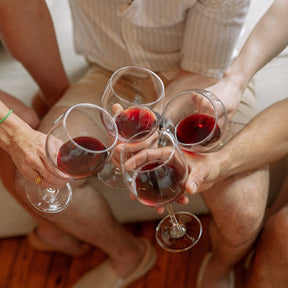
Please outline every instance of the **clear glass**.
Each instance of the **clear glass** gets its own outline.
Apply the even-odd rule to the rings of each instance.
[[[101,106],[113,117],[118,129],[118,141],[126,143],[131,141],[136,142],[142,141],[151,135],[159,126],[164,109],[164,85],[158,75],[147,69],[141,67],[127,66],[115,71],[109,80],[101,100]],[[98,176],[105,183],[112,187],[121,188],[125,188],[120,170],[116,168],[110,161]]]
[[[158,130],[142,143],[128,143],[123,146],[120,155],[120,159],[124,181],[136,199],[146,206],[157,208],[162,207],[166,207],[169,214],[158,225],[156,229],[156,238],[159,245],[169,252],[179,252],[187,250],[194,246],[200,239],[202,232],[202,226],[200,221],[194,214],[187,212],[177,212],[175,213],[171,204],[179,199],[185,191],[185,185],[188,175],[187,165],[183,154],[176,144],[172,136],[168,133]]]
[[[80,179],[85,179],[99,173],[110,158],[117,142],[117,135],[118,137],[117,127],[111,115],[102,108],[92,104],[82,103],[72,107],[55,121],[53,126],[47,135],[46,144],[46,152],[48,159],[52,166],[59,175],[67,178],[66,186],[58,188],[50,188],[46,189],[38,185],[27,183],[26,192],[28,198],[34,207],[43,212],[50,213],[56,213],[61,211],[67,207],[71,200],[72,194],[72,189],[69,181]]]
[[[180,146],[182,150],[197,152],[209,152],[216,151],[222,148],[224,144],[228,141],[233,133],[233,127],[232,123],[228,121],[227,113],[224,104],[215,95],[208,91],[204,90],[185,90],[172,97],[166,106],[163,115],[163,128],[174,136],[178,145]]]

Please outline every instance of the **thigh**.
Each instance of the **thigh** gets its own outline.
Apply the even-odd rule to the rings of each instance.
[[[40,125],[38,130],[42,132],[47,133],[52,126],[54,122],[59,116],[67,111],[71,107],[77,104],[82,103],[91,103],[100,106],[101,98],[105,88],[106,84],[112,73],[108,71],[103,69],[96,65],[91,65],[89,69],[85,75],[77,82],[69,87],[69,88],[65,93],[49,111],[41,121]]]
[[[68,89],[60,100],[56,103],[54,107],[65,106],[71,107],[72,106],[79,103],[91,103],[96,105],[100,105],[101,98],[103,94],[106,84],[110,77],[111,77],[112,73],[96,65],[91,65],[88,71],[80,81],[74,84]]]
[[[202,195],[205,202],[209,208],[214,221],[218,228],[226,233],[231,234],[235,232],[240,234],[240,231],[248,235],[259,229],[262,224],[267,201],[269,182],[269,172],[267,167],[256,171],[244,173],[240,175],[233,176],[228,179],[223,181],[209,190],[203,192]]]

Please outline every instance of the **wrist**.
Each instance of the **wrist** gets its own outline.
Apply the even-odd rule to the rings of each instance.
[[[0,147],[9,153],[13,149],[15,141],[14,139],[17,138],[18,133],[20,129],[25,129],[30,128],[30,126],[19,118],[16,114],[12,113],[0,124],[0,135],[1,133]]]
[[[212,161],[215,168],[214,170],[215,175],[213,176],[215,180],[215,182],[218,182],[222,180],[227,178],[232,175],[231,172],[231,165],[233,165],[231,158],[231,154],[228,149],[222,149],[215,153],[213,153],[213,157]]]
[[[1,123],[7,119],[13,111],[12,109],[4,116],[2,117],[4,118],[0,118],[0,123]]]
[[[227,70],[229,71],[225,72],[221,80],[221,81],[225,83],[224,85],[227,86],[227,85],[231,87],[232,87],[232,91],[236,91],[239,93],[236,93],[242,95],[247,87],[248,86],[248,82],[245,76],[242,72],[236,72]]]
[[[223,76],[223,80],[228,82],[229,84],[235,86],[233,87],[239,91],[240,91],[241,95],[243,94],[249,83],[253,75],[253,74],[249,69],[248,65],[243,65],[241,59],[240,60],[238,56],[231,65],[224,74]]]

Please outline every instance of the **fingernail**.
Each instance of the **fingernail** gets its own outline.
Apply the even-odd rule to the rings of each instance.
[[[193,194],[197,192],[198,188],[198,185],[194,182],[190,182],[192,183],[189,183],[190,188]]]

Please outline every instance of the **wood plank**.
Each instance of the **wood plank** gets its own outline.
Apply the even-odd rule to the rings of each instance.
[[[30,270],[30,266],[34,257],[34,250],[30,248],[28,244],[23,237],[19,241],[19,247],[18,252],[12,267],[11,270],[10,276],[5,287],[10,288],[12,288],[26,286],[27,280],[28,275]]]
[[[87,254],[82,256],[72,258],[71,265],[70,267],[68,280],[67,287],[70,287],[86,273],[91,269],[97,266],[107,257],[105,253],[101,250],[96,248],[91,250],[92,251]]]
[[[41,287],[45,288],[49,274],[51,262],[52,256],[53,258],[53,253],[50,253],[40,252],[28,246],[28,249],[34,250],[34,254],[29,267],[28,266],[29,271],[26,271],[27,276],[25,286],[23,284],[23,287],[27,287],[31,288],[36,287]]]
[[[0,287],[6,287],[7,283],[8,282],[10,278],[11,270],[18,255],[19,246],[21,242],[21,238],[19,237],[12,237],[14,238],[11,238],[1,239],[0,242]]]
[[[37,251],[30,247],[25,237],[14,237],[0,240],[0,288],[33,288],[37,287],[46,288],[71,288],[74,283],[83,275],[92,268],[97,266],[107,257],[103,251],[96,248],[86,255],[78,257],[71,257],[57,253],[50,253]],[[139,237],[144,237],[151,241],[156,249],[158,256],[156,264],[146,275],[133,283],[129,288],[189,288],[194,288],[199,266],[204,256],[209,250],[209,244],[206,227],[208,223],[208,217],[200,217],[204,227],[203,237],[195,247],[188,251],[180,253],[170,253],[161,248],[156,242],[155,237],[155,229],[158,221],[154,221],[132,224],[126,224],[125,226],[130,232]]]

